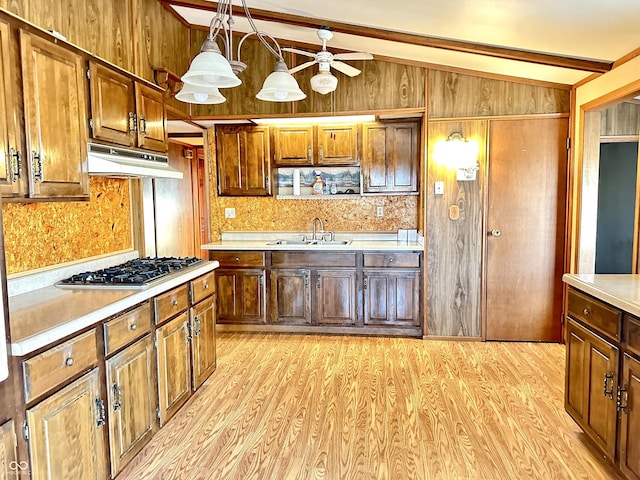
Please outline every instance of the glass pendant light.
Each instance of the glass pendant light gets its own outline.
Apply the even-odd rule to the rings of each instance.
[[[208,38],[203,44],[199,53],[193,60],[187,72],[180,78],[184,83],[196,86],[204,86],[220,88],[225,88],[234,87],[240,85],[241,81],[234,73],[228,60],[222,55],[218,46],[214,40]]]
[[[273,72],[266,78],[261,89],[255,97],[261,100],[276,102],[296,101],[306,98],[306,94],[300,89],[298,84],[294,77],[289,73],[286,65],[283,61],[279,60],[275,65]]]
[[[197,104],[218,104],[223,103],[227,100],[216,87],[203,87],[185,83],[182,88],[175,96],[176,99],[183,102]]]
[[[338,79],[328,71],[321,71],[310,79],[311,89],[323,95],[327,94],[336,90],[338,82]]]

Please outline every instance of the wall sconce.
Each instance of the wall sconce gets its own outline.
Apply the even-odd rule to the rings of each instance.
[[[437,161],[441,163],[445,163],[457,169],[456,180],[461,181],[472,181],[476,179],[476,172],[481,169],[478,163],[478,153],[479,149],[477,141],[464,138],[460,132],[454,132],[445,140],[441,140],[435,145],[434,152],[434,156]]]

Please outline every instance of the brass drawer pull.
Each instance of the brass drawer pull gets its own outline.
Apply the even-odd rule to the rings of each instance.
[[[137,325],[136,323],[132,323],[129,328],[131,331],[135,331],[137,329]]]
[[[590,315],[591,314],[591,310],[587,307],[586,306],[583,310],[583,314],[586,316]]]
[[[65,366],[70,367],[74,365],[74,361],[73,357],[69,357],[65,359]]]
[[[178,303],[177,299],[173,299],[175,300],[172,300],[171,304],[174,306],[177,306],[178,304]]]

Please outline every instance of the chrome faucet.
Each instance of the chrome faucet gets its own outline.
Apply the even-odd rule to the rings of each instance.
[[[315,217],[312,222],[312,239],[310,240],[314,241],[318,240],[316,232],[316,222],[319,222],[320,228],[319,233],[323,234],[324,232],[324,228],[322,220],[318,217]]]

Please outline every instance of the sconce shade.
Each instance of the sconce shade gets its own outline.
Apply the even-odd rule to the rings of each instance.
[[[310,81],[311,86],[312,90],[324,95],[336,90],[338,82],[338,79],[328,71],[321,71],[312,77]]]
[[[184,83],[199,86],[204,86],[220,88],[228,88],[238,86],[243,82],[235,75],[228,60],[220,53],[220,49],[214,41],[210,40],[206,40],[203,44],[200,52],[192,61],[188,71],[180,78]]]
[[[174,96],[177,100],[188,103],[201,104],[218,104],[223,103],[227,100],[219,91],[217,87],[196,86],[191,84],[185,83],[182,89]]]
[[[282,61],[278,61],[275,66],[273,71],[265,80],[261,89],[256,96],[259,100],[275,102],[281,102],[303,100],[306,96],[299,86],[296,80],[288,71],[286,64]]]

